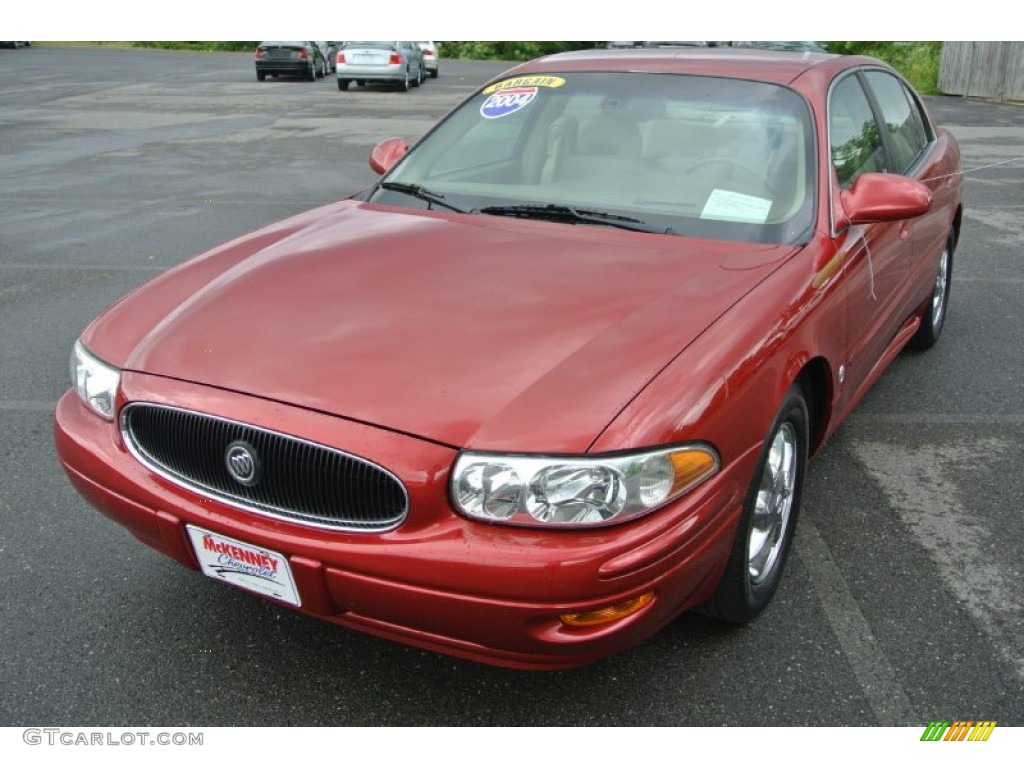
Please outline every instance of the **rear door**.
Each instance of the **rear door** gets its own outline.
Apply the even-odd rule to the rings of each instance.
[[[907,281],[900,305],[904,318],[913,312],[930,290],[949,231],[948,206],[944,204],[944,198],[951,194],[957,179],[949,174],[945,142],[939,142],[925,114],[909,88],[893,74],[882,70],[869,70],[864,73],[864,79],[884,126],[883,136],[891,159],[892,171],[923,182],[933,192],[933,204],[929,213],[905,223],[905,227],[909,230],[912,248],[908,254]]]

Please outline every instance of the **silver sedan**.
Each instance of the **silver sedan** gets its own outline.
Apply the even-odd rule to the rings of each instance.
[[[336,57],[336,73],[339,90],[347,91],[352,81],[361,86],[372,82],[387,82],[397,84],[402,91],[407,91],[410,86],[419,86],[426,77],[423,55],[417,43],[410,41],[347,41]]]

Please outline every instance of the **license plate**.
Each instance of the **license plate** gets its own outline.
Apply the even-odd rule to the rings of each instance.
[[[300,606],[301,602],[286,558],[279,553],[249,544],[190,525],[185,525],[202,571],[207,576],[259,594],[272,597],[295,606]]]

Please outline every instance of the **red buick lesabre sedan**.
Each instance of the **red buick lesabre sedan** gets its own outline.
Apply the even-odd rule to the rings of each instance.
[[[79,493],[138,539],[204,575],[345,626],[427,649],[509,667],[540,669],[580,665],[639,643],[684,611],[699,607],[724,621],[747,622],[767,606],[780,582],[797,521],[806,463],[904,346],[930,347],[943,331],[962,210],[958,147],[897,73],[873,59],[738,50],[579,51],[518,66],[467,99],[411,150],[398,138],[379,143],[370,160],[383,179],[359,195],[270,226],[192,259],[139,289],[92,322],[72,348],[72,388],[58,404],[55,427],[59,457]]]

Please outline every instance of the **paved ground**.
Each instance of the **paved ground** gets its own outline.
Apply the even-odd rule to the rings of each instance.
[[[776,603],[753,625],[738,630],[688,615],[635,651],[572,672],[528,674],[481,667],[362,636],[227,590],[154,554],[86,505],[72,490],[54,459],[50,429],[52,406],[67,386],[67,355],[75,337],[92,317],[134,286],[191,255],[271,220],[338,198],[373,181],[365,159],[374,141],[393,134],[415,139],[500,64],[442,62],[441,78],[407,94],[378,89],[338,93],[333,81],[257,83],[246,55],[32,48],[0,51],[0,504],[0,725],[56,724],[267,725],[716,725],[921,725],[932,719],[987,719],[1024,726],[1024,610],[1020,596],[1024,494],[1024,351],[1021,336],[1024,163],[968,173],[969,200],[945,336],[931,353],[902,355],[812,466],[795,554]],[[967,169],[1024,156],[1024,108],[931,98],[928,105],[961,139]]]

